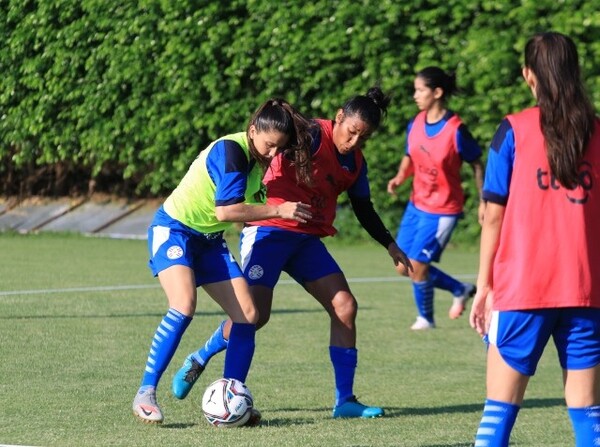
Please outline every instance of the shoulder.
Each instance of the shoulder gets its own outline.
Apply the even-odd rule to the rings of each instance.
[[[456,129],[460,128],[460,127],[464,126],[462,120],[459,115],[455,112],[451,110],[448,110],[444,116],[443,121],[444,121],[448,124]]]
[[[490,146],[490,149],[496,152],[500,152],[501,148],[506,144],[507,140],[514,141],[514,133],[511,122],[507,117],[502,120],[495,133]]]
[[[312,138],[311,153],[315,153],[320,146],[321,142],[322,130],[321,120],[316,119],[312,121],[315,124],[310,127],[310,133]]]
[[[415,121],[418,115],[414,115],[409,121],[407,125],[407,133],[410,133],[415,123]]]
[[[240,171],[246,171],[249,162],[247,153],[238,142],[231,139],[224,138],[215,142],[214,146],[208,156],[211,160],[224,168],[225,172]]]
[[[511,123],[515,123],[527,120],[539,120],[539,107],[535,106],[536,107],[531,107],[512,114],[507,115],[506,117]]]

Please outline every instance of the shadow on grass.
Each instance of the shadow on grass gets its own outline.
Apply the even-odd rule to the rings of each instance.
[[[165,313],[154,312],[156,313],[135,313],[127,314],[83,315],[24,315],[0,316],[0,320],[10,320],[19,319],[23,320],[48,319],[79,319],[86,318],[91,319],[114,318],[128,318],[153,317],[160,318],[164,317]],[[273,310],[271,314],[294,314],[321,313],[325,311],[319,308],[320,309],[297,309]],[[224,312],[219,310],[214,311],[196,311],[195,317],[210,316],[222,316],[225,318]]]
[[[157,428],[175,430],[192,428],[193,427],[197,426],[199,424],[193,423],[163,423],[156,426],[159,427]]]
[[[469,404],[421,408],[411,407],[385,407],[385,419],[390,418],[398,418],[408,416],[426,416],[443,414],[462,413],[480,413],[483,409],[483,402],[475,404]],[[311,424],[315,422],[315,418],[287,417],[281,417],[269,418],[268,415],[263,421],[263,425],[269,426],[282,427],[299,424]],[[541,408],[559,406],[563,406],[565,401],[561,398],[536,398],[526,400],[522,408]],[[300,408],[284,407],[286,408],[269,409],[268,414],[299,412],[326,413],[328,418],[331,410],[329,407],[311,408]],[[471,445],[472,444],[454,444],[455,447]],[[425,447],[438,447],[434,445]]]
[[[420,447],[473,447],[473,442],[468,442],[470,443],[464,443],[444,444],[427,444]]]
[[[482,403],[432,407],[415,408],[411,407],[385,407],[386,417],[417,416],[435,415],[442,414],[483,412],[484,401],[480,402]],[[521,408],[542,408],[560,406],[566,405],[563,398],[534,398],[525,400]]]

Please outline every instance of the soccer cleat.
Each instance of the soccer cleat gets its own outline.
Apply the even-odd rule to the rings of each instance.
[[[247,422],[242,425],[244,427],[255,427],[260,425],[262,417],[262,415],[259,410],[255,409],[256,408],[251,408],[249,411],[251,412],[250,416]]]
[[[185,360],[182,367],[178,371],[173,378],[172,383],[172,391],[174,396],[179,399],[184,399],[188,394],[203,371],[204,371],[204,367],[190,355]]]
[[[431,322],[430,322],[425,318],[421,316],[417,316],[416,320],[411,327],[412,330],[426,330],[435,328],[435,323]]]
[[[377,407],[370,407],[363,404],[358,401],[354,395],[349,400],[342,404],[333,408],[333,418],[374,418],[384,416],[384,409]]]
[[[154,387],[145,387],[140,388],[133,401],[133,414],[144,422],[159,424],[163,422],[164,418],[159,406],[158,405],[156,399],[156,391]]]
[[[475,295],[476,291],[476,287],[474,284],[470,284],[466,283],[468,284],[464,284],[464,290],[462,294],[453,298],[453,303],[449,310],[449,319],[456,319],[460,317],[463,313],[465,309],[467,301]]]

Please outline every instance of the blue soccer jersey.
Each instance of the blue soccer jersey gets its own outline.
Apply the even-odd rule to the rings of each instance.
[[[225,206],[244,202],[248,175],[255,163],[254,158],[249,162],[246,156],[237,143],[231,140],[221,140],[216,142],[214,146],[208,155],[206,161],[207,170],[216,187],[215,198],[215,202],[216,206]]]
[[[510,184],[515,157],[515,143],[514,132],[508,119],[504,119],[499,126],[495,134],[491,144],[488,156],[487,165],[483,189],[483,199],[500,205],[506,205],[508,200]]]

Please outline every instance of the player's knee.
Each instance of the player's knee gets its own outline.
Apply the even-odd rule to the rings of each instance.
[[[253,306],[249,306],[249,307],[243,309],[243,318],[245,323],[253,324],[257,324],[257,323],[259,319],[259,314],[257,309]]]
[[[256,326],[257,330],[263,327],[269,322],[270,318],[270,314],[265,312],[261,312],[258,316],[257,323],[256,321]]]
[[[352,322],[355,320],[358,308],[358,304],[355,298],[351,293],[347,292],[343,292],[337,294],[334,300],[334,308],[335,316],[340,320],[346,322]]]

